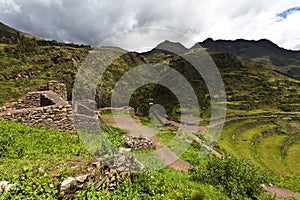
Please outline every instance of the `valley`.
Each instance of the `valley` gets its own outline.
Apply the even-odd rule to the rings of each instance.
[[[300,190],[300,95],[299,65],[300,61],[299,51],[284,50],[268,40],[250,41],[243,40],[229,41],[215,41],[208,39],[188,49],[179,43],[165,41],[150,51],[141,53],[137,52],[127,52],[117,59],[106,69],[97,86],[94,101],[96,114],[103,108],[111,107],[111,97],[118,81],[129,71],[140,65],[152,64],[156,66],[166,65],[180,73],[190,84],[194,91],[198,101],[200,114],[195,122],[183,122],[181,116],[189,112],[181,109],[177,98],[169,89],[158,84],[148,84],[138,88],[132,95],[129,104],[135,114],[104,112],[94,118],[101,126],[104,135],[118,150],[134,152],[147,165],[144,173],[125,172],[115,163],[110,166],[99,164],[100,160],[105,158],[106,154],[93,155],[81,139],[82,130],[72,133],[47,127],[31,127],[17,120],[11,122],[0,118],[0,180],[13,184],[10,190],[0,190],[0,199],[165,199],[274,199],[274,195],[278,198],[299,198]],[[17,100],[33,89],[50,81],[55,80],[66,85],[67,99],[71,105],[74,82],[78,72],[89,55],[93,55],[96,50],[87,45],[67,44],[54,41],[48,41],[20,32],[0,23],[0,106]],[[212,113],[210,93],[204,80],[188,61],[184,59],[184,55],[193,55],[203,50],[199,45],[203,46],[216,65],[224,83],[227,102],[220,102],[226,106],[226,118],[219,136],[212,140],[209,134],[222,125],[222,121],[209,122]],[[154,147],[143,149],[129,148],[124,142],[124,135],[146,136],[153,142]],[[166,112],[162,118],[149,116],[153,104],[161,104]],[[181,123],[197,127],[197,131],[186,133],[182,131]],[[86,178],[76,180],[66,189],[61,187],[64,181],[83,176]],[[162,49],[166,46],[171,49],[180,50],[181,56]],[[118,117],[123,125],[118,127],[112,117]],[[92,148],[102,146],[91,139]],[[203,149],[207,150],[209,154],[200,155]],[[124,51],[118,48],[111,48],[111,51]],[[135,126],[131,124],[130,117],[134,118]],[[183,153],[181,146],[188,145]],[[159,166],[159,170],[151,170],[155,166]],[[174,162],[168,162],[171,157]]]

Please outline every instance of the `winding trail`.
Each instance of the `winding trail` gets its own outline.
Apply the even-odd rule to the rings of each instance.
[[[155,131],[148,128],[142,125],[138,120],[125,116],[100,116],[110,125],[119,128],[123,130],[128,131],[128,134],[134,136],[145,136],[150,137],[156,147],[156,152],[160,160],[164,165],[169,166],[175,170],[178,170],[187,172],[190,167],[189,163],[179,158],[167,147],[163,145],[155,135]]]
[[[277,199],[285,199],[287,198],[300,199],[300,193],[293,192],[289,190],[284,189],[271,185],[265,184],[267,185],[263,185],[263,188],[269,193]]]
[[[100,116],[111,126],[119,128],[128,132],[129,135],[138,136],[147,136],[151,138],[156,147],[157,151],[156,151],[159,158],[163,164],[168,166],[174,169],[174,170],[178,170],[187,172],[190,167],[189,163],[178,158],[168,147],[164,146],[156,136],[154,131],[142,125],[139,121],[128,116],[110,116],[104,115],[106,116]],[[277,199],[282,199],[289,198],[300,199],[300,193],[295,192],[277,187],[270,184],[264,184],[263,186],[264,190],[273,196]],[[225,121],[226,122],[237,120],[259,118],[263,119],[270,118],[283,117],[285,116],[272,115],[270,116],[266,116],[236,117],[230,118]],[[197,142],[206,148],[217,157],[221,158],[222,156],[220,153],[205,145],[201,139],[194,135],[190,134],[193,140]],[[210,127],[218,125],[223,122],[215,122],[210,125],[206,126],[198,126],[198,130],[200,130],[204,133],[207,133],[207,131]],[[173,121],[166,120],[166,122],[171,124],[179,128],[178,133],[183,128],[181,124]],[[116,124],[114,118],[118,119]]]

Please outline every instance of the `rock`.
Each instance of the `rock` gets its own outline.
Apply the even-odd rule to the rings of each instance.
[[[60,192],[61,191],[62,191],[70,189],[70,187],[76,183],[77,182],[75,178],[71,177],[68,177],[68,178],[64,180],[61,184]]]
[[[122,153],[130,152],[132,149],[130,148],[119,148],[119,152]]]
[[[121,157],[116,161],[119,163],[125,163],[126,159],[126,158],[127,157],[123,156]]]
[[[153,143],[150,139],[151,138],[145,137],[141,137],[127,136],[123,136],[122,139],[123,139],[125,144],[129,147],[135,149],[145,149],[154,148],[154,144]]]
[[[101,165],[101,163],[99,162],[95,162],[91,164],[97,169],[100,169]]]
[[[107,179],[107,177],[104,177],[101,181],[96,184],[95,187],[96,190],[100,190],[102,185],[104,184]]]
[[[45,172],[44,168],[40,167],[39,169],[38,167],[38,171],[41,173],[44,173]]]
[[[0,184],[0,193],[2,193],[6,192],[10,190],[10,188],[14,186],[14,184],[10,184],[6,181],[1,181]]]
[[[87,175],[82,175],[75,178],[78,182],[83,183],[84,183],[87,178],[90,174],[85,174]]]

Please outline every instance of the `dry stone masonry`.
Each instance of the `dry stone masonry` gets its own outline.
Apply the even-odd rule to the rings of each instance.
[[[28,93],[16,102],[9,103],[4,106],[0,108],[0,117],[3,117],[4,119],[23,122],[29,125],[33,125],[39,127],[48,127],[57,129],[62,130],[71,131],[71,132],[75,131],[74,122],[71,105],[67,101],[67,96],[66,89],[65,85],[56,81],[49,81],[47,84],[39,87],[35,90]]]
[[[147,137],[137,137],[125,135],[121,138],[123,139],[125,144],[130,148],[135,149],[147,149],[154,148],[154,145],[152,141]]]

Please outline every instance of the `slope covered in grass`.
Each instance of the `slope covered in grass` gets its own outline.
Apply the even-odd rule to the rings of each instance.
[[[218,143],[225,152],[233,155],[240,159],[244,159],[264,169],[280,175],[298,175],[297,167],[298,165],[296,161],[300,159],[299,155],[299,138],[287,146],[287,150],[283,151],[282,145],[296,133],[292,131],[291,124],[297,123],[297,119],[289,121],[278,118],[265,122],[267,123],[256,123],[256,119],[247,120],[245,119],[231,122],[225,125],[220,137]],[[242,130],[236,135],[235,140],[231,137],[240,129]],[[255,144],[255,141],[260,134],[260,137]],[[271,130],[271,132],[267,132]]]

